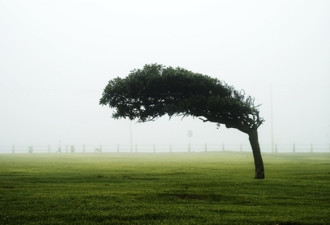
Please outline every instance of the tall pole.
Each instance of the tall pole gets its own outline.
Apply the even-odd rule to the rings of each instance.
[[[133,148],[132,137],[132,122],[130,119],[130,151],[133,152]]]
[[[270,107],[271,111],[271,148],[273,154],[274,152],[274,125],[273,110],[273,98],[272,87],[272,83],[270,86],[270,105],[271,109]]]

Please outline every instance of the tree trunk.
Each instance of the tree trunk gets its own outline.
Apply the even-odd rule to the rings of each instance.
[[[255,179],[263,179],[265,178],[263,161],[262,158],[259,143],[258,138],[258,134],[257,130],[254,130],[248,133],[249,137],[249,140],[252,148],[254,160],[255,166]]]

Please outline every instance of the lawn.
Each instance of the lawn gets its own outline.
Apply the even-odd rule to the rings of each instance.
[[[0,154],[0,224],[12,225],[25,224],[139,224],[263,224],[275,225],[312,224],[330,224],[330,154],[264,154],[266,180],[255,180],[252,153],[232,152],[219,152],[217,153],[196,153],[118,154],[114,153],[88,154]]]

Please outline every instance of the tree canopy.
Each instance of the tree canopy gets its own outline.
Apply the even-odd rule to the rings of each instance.
[[[109,81],[100,100],[100,104],[107,105],[115,109],[113,116],[114,118],[127,117],[132,120],[137,119],[141,122],[150,121],[167,114],[171,117],[176,115],[183,116],[191,116],[198,117],[204,121],[216,122],[218,125],[223,124],[228,128],[235,128],[245,133],[249,133],[252,130],[256,130],[264,121],[259,115],[258,107],[254,103],[254,99],[250,96],[245,97],[244,91],[239,91],[219,80],[202,74],[192,72],[182,68],[167,67],[157,64],[145,65],[143,69],[135,69],[125,78],[116,78]]]

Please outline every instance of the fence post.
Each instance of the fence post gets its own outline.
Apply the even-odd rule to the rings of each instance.
[[[14,155],[15,151],[15,145],[12,145],[12,152]]]
[[[75,152],[75,148],[74,145],[71,145],[71,153],[74,153]]]
[[[293,153],[295,153],[295,144],[293,144]]]
[[[275,144],[275,153],[279,152],[278,151],[277,144]]]
[[[225,151],[225,146],[226,145],[222,144],[222,151]]]

